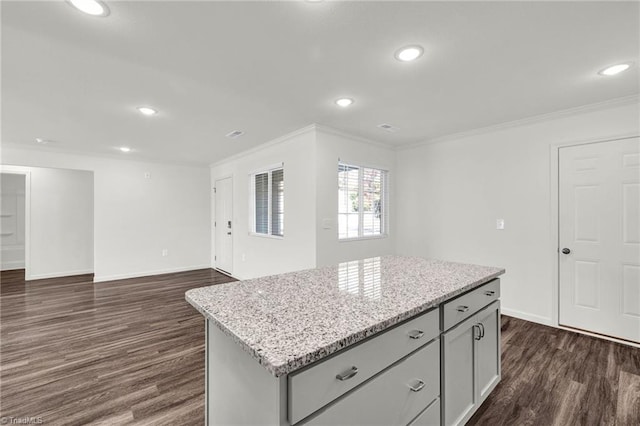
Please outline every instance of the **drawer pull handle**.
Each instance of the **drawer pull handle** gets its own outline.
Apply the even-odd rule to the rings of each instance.
[[[419,339],[424,336],[424,332],[421,330],[413,330],[409,332],[409,337],[412,339]]]
[[[485,291],[484,295],[485,294],[487,296],[491,296],[495,295],[495,291],[488,290],[490,291]]]
[[[469,308],[468,306],[461,305],[457,307],[457,311],[460,312],[466,312],[470,309]]]
[[[356,366],[352,366],[350,370],[344,373],[336,375],[336,379],[343,381],[347,380],[355,376],[358,372],[358,368]]]
[[[410,390],[414,392],[418,392],[422,390],[425,386],[425,382],[421,380],[418,380],[416,385],[412,386],[409,386]]]

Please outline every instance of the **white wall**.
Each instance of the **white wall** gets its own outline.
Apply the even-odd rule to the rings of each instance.
[[[282,137],[263,146],[212,166],[211,173],[211,185],[214,186],[217,179],[231,176],[233,180],[233,269],[231,273],[236,277],[244,279],[315,267],[316,247],[315,224],[316,211],[315,172],[315,133],[312,126]],[[284,237],[280,239],[250,235],[250,174],[278,163],[284,163]],[[212,236],[214,250],[215,256],[215,240]]]
[[[10,146],[2,146],[2,164],[87,170],[94,172],[94,237],[95,281],[99,281],[210,267],[210,235],[209,168],[134,161],[107,157],[97,157],[18,148]],[[168,256],[161,255],[163,249],[168,249]],[[145,178],[145,173],[150,173],[150,179]]]
[[[20,269],[24,268],[25,264],[25,175],[21,174],[16,174],[2,173],[0,176],[0,260],[1,270]]]
[[[554,254],[553,209],[554,204],[552,182],[554,145],[571,142],[602,140],[617,136],[640,133],[638,104],[629,104],[563,116],[554,119],[507,128],[399,151],[397,159],[398,169],[396,186],[397,196],[398,231],[397,252],[403,255],[414,255],[505,267],[507,272],[503,279],[502,300],[504,313],[548,324],[555,322]],[[496,230],[496,218],[505,218],[506,230]]]
[[[324,266],[346,261],[395,253],[395,238],[397,231],[395,224],[396,213],[395,204],[396,155],[394,151],[381,145],[348,136],[324,127],[318,126],[317,131],[316,181],[317,217],[316,225],[317,239],[317,249],[316,260],[317,266]],[[382,238],[347,241],[339,241],[337,225],[338,197],[337,191],[338,183],[337,169],[338,165],[338,159],[349,164],[373,167],[383,169],[388,171],[390,195],[389,200],[389,236]],[[322,229],[325,220],[332,224],[330,229]]]

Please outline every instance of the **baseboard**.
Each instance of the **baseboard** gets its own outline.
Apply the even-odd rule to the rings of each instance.
[[[502,314],[509,316],[540,324],[554,327],[558,326],[552,322],[551,318],[541,316],[520,311],[503,307],[501,307]]]
[[[28,277],[25,273],[25,281],[38,280],[42,279],[55,278],[70,276],[85,275],[94,273],[93,269],[88,269],[84,270],[66,271],[60,272],[41,274],[28,274]]]
[[[239,277],[222,270],[221,270],[214,267],[212,269],[216,270],[215,271],[220,273],[224,275],[239,281],[242,281],[243,279]]]
[[[135,278],[179,272],[183,272],[201,269],[210,269],[212,265],[208,264],[202,264],[200,265],[194,265],[185,267],[169,268],[165,269],[148,271],[144,271],[129,273],[122,274],[102,275],[94,275],[94,282],[101,282]]]
[[[620,339],[614,337],[596,333],[588,332],[590,331],[559,325],[558,324],[557,328],[568,331],[592,337],[610,341],[621,344],[626,345],[637,348],[640,348],[640,344],[628,340]]]
[[[0,267],[0,270],[4,271],[21,269],[25,269],[25,265],[24,261],[6,261],[5,263],[4,261]]]

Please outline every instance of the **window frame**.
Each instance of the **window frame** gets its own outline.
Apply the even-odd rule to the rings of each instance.
[[[284,167],[284,163],[279,163],[254,171],[249,174],[250,198],[249,206],[250,212],[250,226],[249,235],[263,238],[284,239]],[[273,172],[277,171],[282,170],[283,176],[283,200],[282,204],[283,224],[283,231],[282,235],[272,234],[273,203],[272,196],[272,182]],[[256,231],[256,176],[267,173],[267,233],[261,233]]]
[[[383,239],[389,237],[389,171],[383,167],[366,165],[344,161],[338,159],[338,180],[337,185],[339,198],[340,194],[340,184],[339,180],[340,166],[354,167],[358,169],[358,236],[352,237],[340,237],[340,215],[348,215],[339,211],[340,207],[338,204],[337,213],[338,220],[337,223],[337,237],[339,242],[344,242],[364,240]],[[381,229],[379,234],[368,235],[364,235],[364,211],[363,207],[364,201],[364,186],[363,169],[373,169],[381,172],[381,196],[380,200],[381,206],[381,220],[380,225]]]

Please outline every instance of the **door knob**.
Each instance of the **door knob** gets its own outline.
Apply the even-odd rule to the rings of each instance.
[[[572,251],[568,248],[563,248],[562,251],[563,255],[564,253],[565,255],[570,253]]]

